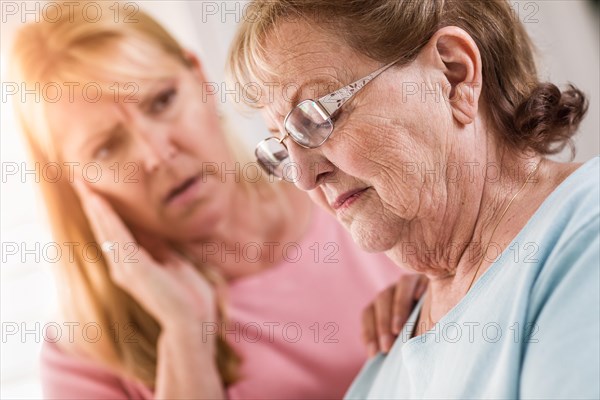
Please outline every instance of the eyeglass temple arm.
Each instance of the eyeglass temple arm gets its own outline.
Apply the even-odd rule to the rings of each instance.
[[[365,86],[372,80],[399,61],[400,60],[396,60],[375,71],[367,76],[356,81],[336,91],[318,99],[317,102],[328,112],[329,116],[333,116],[342,106]]]

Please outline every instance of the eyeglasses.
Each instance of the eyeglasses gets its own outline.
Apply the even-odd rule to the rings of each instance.
[[[395,60],[370,74],[346,86],[316,100],[305,100],[301,102],[290,111],[285,118],[284,123],[285,135],[280,139],[273,136],[263,140],[256,146],[255,153],[258,163],[267,173],[282,180],[286,174],[286,170],[291,163],[288,150],[284,141],[289,135],[295,143],[304,148],[311,149],[319,147],[330,137],[334,129],[334,123],[333,119],[342,106],[370,82],[379,75],[399,61]]]

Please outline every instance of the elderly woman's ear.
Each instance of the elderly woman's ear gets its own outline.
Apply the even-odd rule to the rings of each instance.
[[[479,49],[471,36],[462,29],[454,26],[448,26],[438,30],[418,57],[418,61],[427,69],[433,69],[440,72],[444,75],[439,77],[442,81],[433,83],[441,83],[444,97],[451,108],[454,118],[460,123],[464,125],[472,123],[476,117],[478,109],[478,102],[482,86],[482,64]]]

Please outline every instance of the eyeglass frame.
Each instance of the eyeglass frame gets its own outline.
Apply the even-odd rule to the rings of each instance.
[[[289,150],[283,141],[289,136],[298,146],[308,149],[314,149],[320,147],[329,139],[335,128],[335,124],[332,118],[341,108],[345,104],[370,82],[398,62],[400,58],[388,64],[387,64],[368,75],[317,99],[307,99],[300,102],[289,111],[284,120],[285,135],[281,138],[273,136],[264,139],[258,143],[255,149],[255,156],[258,158],[257,154],[259,147],[269,140],[275,140],[280,144],[285,147],[289,155]],[[289,118],[292,113],[303,104],[313,102],[325,116],[327,121],[331,124],[331,129],[322,142],[314,146],[307,146],[297,141],[295,137],[291,134],[286,126]]]

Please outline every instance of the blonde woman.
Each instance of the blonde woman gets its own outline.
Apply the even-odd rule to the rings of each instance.
[[[274,184],[250,174],[230,173],[246,166],[244,156],[225,132],[213,97],[205,97],[201,86],[206,80],[199,60],[180,46],[159,24],[140,11],[134,23],[114,22],[112,3],[95,3],[107,8],[99,21],[90,22],[64,8],[61,20],[28,25],[18,34],[11,58],[14,79],[38,90],[42,100],[16,104],[33,162],[58,166],[61,179],[40,182],[56,242],[77,244],[79,249],[91,243],[104,251],[98,257],[78,251],[58,268],[66,323],[95,323],[103,332],[98,340],[59,341],[45,344],[42,357],[42,373],[45,395],[50,398],[340,398],[367,356],[361,341],[360,313],[377,292],[397,281],[400,271],[384,257],[362,253],[328,213],[314,206],[307,196],[286,183]],[[412,306],[412,293],[423,292],[421,279],[406,276],[401,282],[405,290],[390,291],[366,313],[371,352],[391,346],[389,310]],[[374,314],[382,315],[383,329],[373,329]],[[64,88],[62,97],[49,94],[48,89]]]

